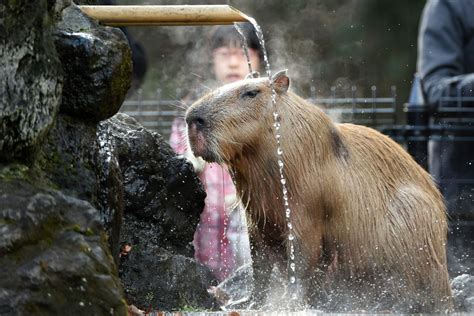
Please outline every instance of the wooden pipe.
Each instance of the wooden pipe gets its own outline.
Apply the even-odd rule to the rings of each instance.
[[[247,22],[246,16],[239,11],[228,5],[83,5],[78,7],[90,17],[100,21],[104,24],[112,26],[141,26],[160,25],[164,26],[169,25],[217,25],[232,24],[235,22]]]

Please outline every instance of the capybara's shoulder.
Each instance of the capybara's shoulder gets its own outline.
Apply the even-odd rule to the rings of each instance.
[[[339,131],[343,138],[346,144],[350,147],[362,147],[370,149],[372,147],[381,147],[380,149],[392,148],[395,150],[405,152],[400,145],[387,136],[372,128],[354,124],[346,123],[344,124],[337,124],[336,127]]]

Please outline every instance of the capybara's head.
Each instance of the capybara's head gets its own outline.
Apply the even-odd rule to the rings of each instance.
[[[193,104],[186,113],[186,120],[188,127],[188,139],[193,153],[209,162],[230,162],[238,155],[247,149],[252,148],[262,140],[262,135],[272,130],[273,119],[272,92],[272,85],[276,93],[275,97],[278,102],[281,95],[286,94],[289,86],[289,80],[285,71],[281,71],[269,78],[246,79],[223,86],[209,93]]]

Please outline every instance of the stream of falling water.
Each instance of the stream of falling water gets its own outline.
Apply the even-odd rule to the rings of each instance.
[[[108,180],[112,168],[112,164],[118,164],[113,154],[113,141],[111,138],[110,128],[104,123],[100,123],[97,129],[96,136],[98,144],[98,160],[100,168],[99,181],[99,185],[101,188],[99,191],[100,214],[103,225],[108,228],[111,226],[113,211],[108,202],[108,193],[109,195]]]
[[[288,289],[291,301],[295,301],[298,297],[296,289],[296,275],[295,252],[294,241],[295,237],[291,217],[291,209],[289,203],[288,192],[286,184],[286,179],[284,175],[284,171],[283,152],[281,144],[281,117],[278,111],[276,103],[276,92],[271,79],[271,73],[270,64],[268,60],[263,33],[258,23],[251,17],[246,16],[247,20],[253,25],[260,44],[262,49],[264,59],[264,63],[267,76],[269,78],[272,92],[272,97],[271,99],[273,108],[274,128],[274,134],[277,144],[277,155],[281,187],[283,198],[283,203],[285,214],[286,223],[288,230],[288,244],[289,248],[288,252],[288,279],[289,285]],[[250,72],[252,72],[249,59],[247,42],[243,33],[237,24],[234,24],[237,30],[243,38],[243,46],[249,65]]]
[[[246,57],[249,70],[249,74],[253,74],[252,67],[249,55],[247,42],[244,34],[242,30],[238,24],[236,22],[234,25],[241,38],[242,42],[242,47],[244,50],[245,55]]]

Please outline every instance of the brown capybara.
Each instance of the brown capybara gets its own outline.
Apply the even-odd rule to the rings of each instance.
[[[304,299],[314,306],[335,311],[353,310],[405,312],[445,312],[451,310],[452,302],[447,270],[445,249],[447,230],[447,221],[443,199],[429,175],[393,140],[370,128],[349,124],[335,124],[317,107],[288,91],[289,79],[284,70],[269,78],[248,79],[224,86],[206,95],[190,107],[186,114],[189,141],[194,154],[208,161],[226,164],[233,174],[240,197],[247,209],[255,280],[254,298],[261,301],[273,264],[284,264],[287,257],[288,235],[283,204],[274,127],[271,84],[276,92],[276,106],[281,118],[281,145],[283,152],[284,172],[292,212],[291,219],[295,235],[297,275],[299,281],[305,289]]]

